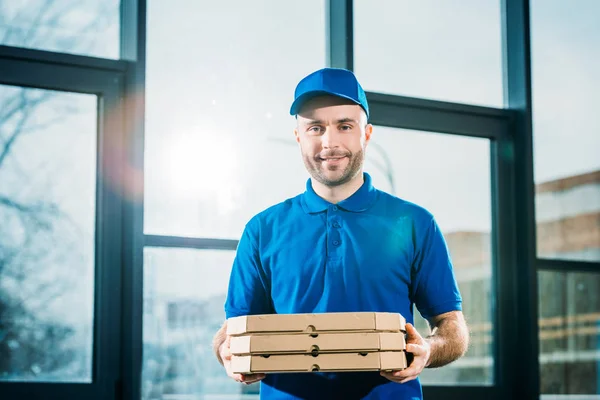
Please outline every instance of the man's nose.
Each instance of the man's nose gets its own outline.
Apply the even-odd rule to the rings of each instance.
[[[337,132],[333,129],[331,127],[327,127],[325,130],[324,134],[322,136],[322,147],[327,149],[328,148],[334,148],[339,147],[338,139],[337,136]]]

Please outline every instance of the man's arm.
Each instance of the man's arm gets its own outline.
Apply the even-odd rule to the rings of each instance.
[[[461,311],[452,311],[430,318],[430,323],[433,328],[431,334],[425,338],[421,336],[411,323],[406,324],[407,333],[406,352],[413,354],[413,360],[407,369],[394,372],[381,372],[381,375],[394,382],[404,383],[414,379],[421,373],[424,368],[434,368],[443,366],[461,357],[468,350],[469,334],[465,319]]]
[[[429,358],[425,366],[427,368],[435,368],[443,366],[452,362],[463,356],[467,351],[469,343],[469,331],[463,313],[459,311],[453,311],[432,317],[429,322],[432,329],[431,334],[424,339],[430,344],[430,353]]]

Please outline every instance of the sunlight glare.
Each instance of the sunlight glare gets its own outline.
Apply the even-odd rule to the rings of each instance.
[[[216,130],[208,130],[199,128],[173,135],[169,140],[166,151],[166,162],[168,179],[170,188],[176,197],[202,201],[216,202],[216,209],[221,213],[226,212],[235,206],[236,187],[238,186],[236,174],[238,167],[238,149],[230,139],[219,135]]]

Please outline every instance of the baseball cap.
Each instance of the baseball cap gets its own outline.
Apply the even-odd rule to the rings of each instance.
[[[295,98],[290,110],[290,115],[297,115],[302,107],[308,100],[321,95],[331,95],[341,97],[352,101],[361,106],[364,110],[368,120],[369,116],[369,109],[365,93],[353,72],[347,69],[335,68],[323,68],[312,73],[301,80],[296,87],[295,92]]]

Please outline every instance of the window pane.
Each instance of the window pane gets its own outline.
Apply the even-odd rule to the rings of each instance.
[[[0,336],[0,380],[90,382],[92,357],[95,235],[96,162],[96,97],[92,95],[73,94],[0,85]]]
[[[422,384],[493,384],[493,337],[492,312],[494,295],[492,291],[490,246],[491,218],[490,144],[487,139],[471,138],[380,127],[375,127],[367,152],[365,170],[371,174],[375,186],[426,208],[435,216],[446,239],[453,261],[456,276],[463,299],[463,310],[472,332],[470,349],[464,357],[443,368],[425,370],[421,376]],[[428,333],[428,324],[419,315],[414,324],[423,335]]]
[[[600,274],[541,271],[538,275],[539,289],[539,321],[541,393],[543,399],[569,399],[569,396],[555,396],[558,395],[598,395],[584,397],[588,399],[598,399],[600,392]]]
[[[235,251],[206,251],[187,249],[146,248],[144,254],[144,306],[142,396],[144,400],[169,398],[186,399],[210,398],[249,399],[253,397],[241,397],[242,393],[258,393],[259,384],[248,386],[237,383],[228,377],[212,352],[212,338],[225,320],[224,305],[229,276]]]
[[[600,120],[597,116],[600,103],[598,96],[600,89],[600,46],[600,25],[597,17],[600,13],[600,2],[593,0],[580,0],[575,5],[557,0],[532,0],[531,8],[532,83],[536,194],[537,252],[539,257],[577,260],[600,261]]]
[[[13,46],[115,59],[119,58],[120,0],[22,0],[20,1],[0,1],[0,44]]]
[[[460,2],[433,0],[418,1],[406,0],[354,0],[354,67],[364,84],[365,90],[394,94],[499,107],[503,107],[501,26],[500,1],[469,0]]]
[[[325,6],[323,0],[293,2],[276,0],[212,2],[209,8],[203,2],[165,1],[150,0],[148,6],[148,19],[145,202],[145,232],[155,234],[238,238],[248,219],[257,212],[302,190],[307,176],[293,137],[295,121],[289,114],[296,82],[311,71],[325,66]]]

